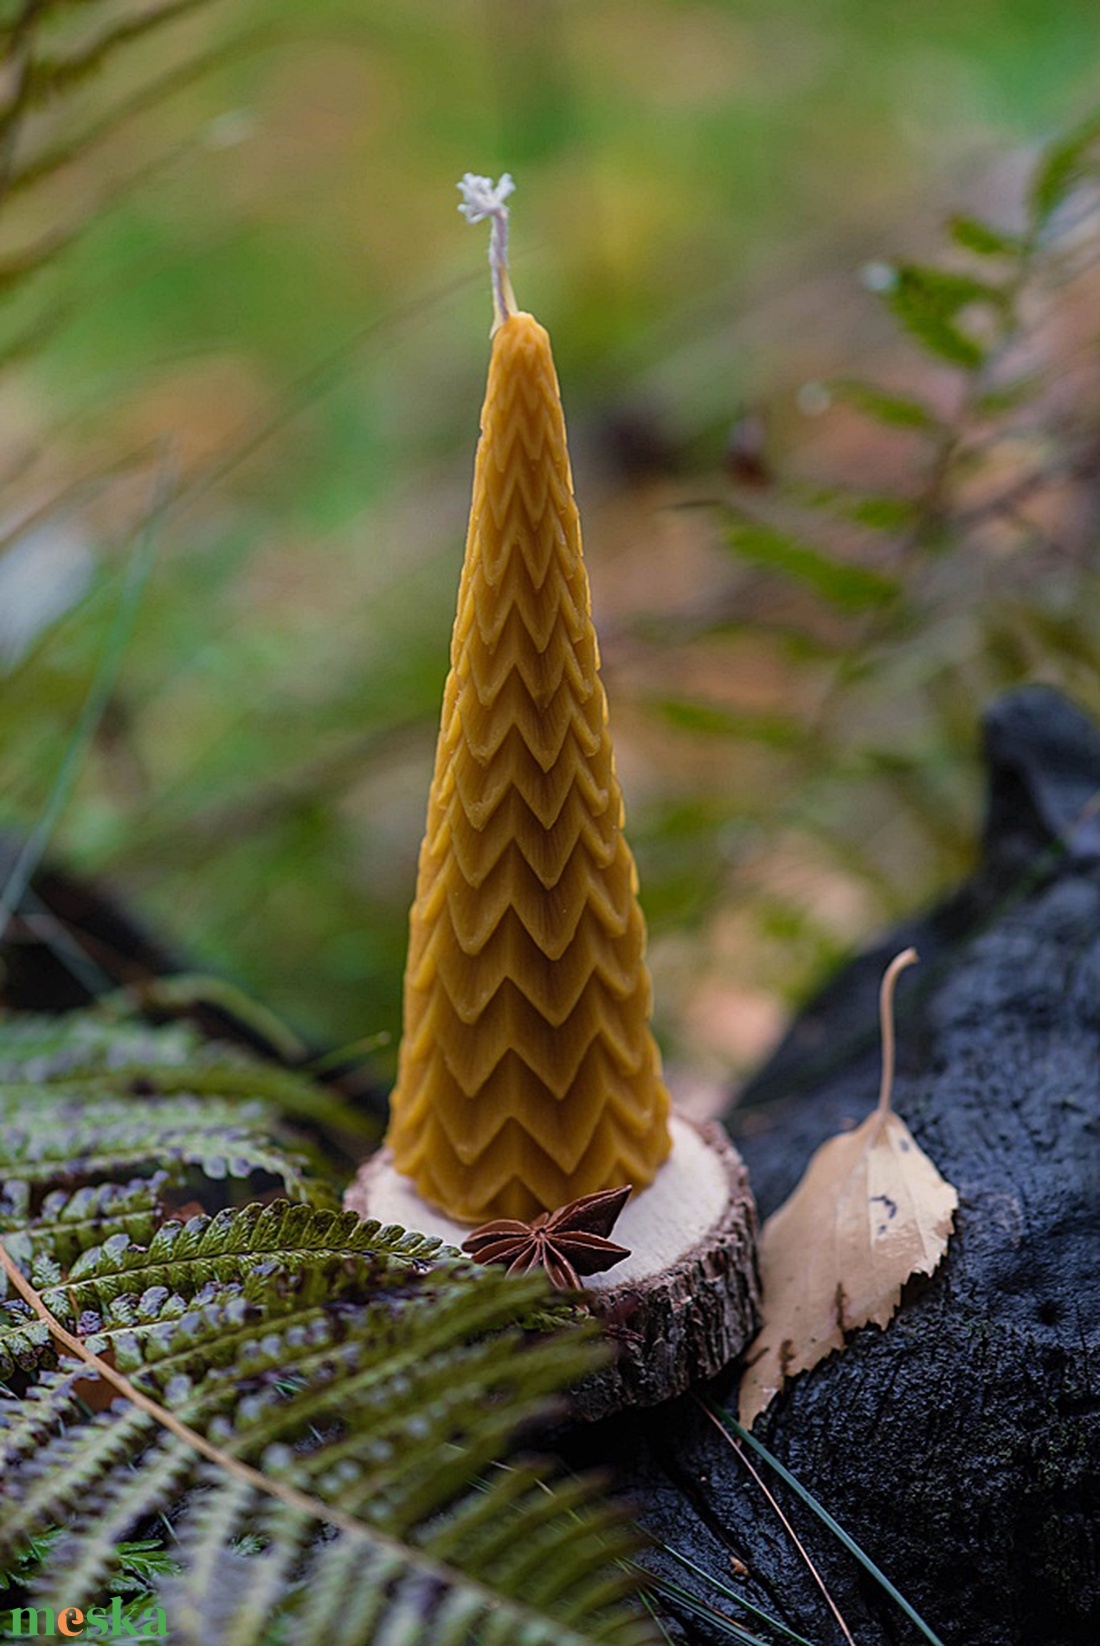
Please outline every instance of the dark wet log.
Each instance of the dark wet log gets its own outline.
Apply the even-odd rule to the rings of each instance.
[[[879,1073],[875,994],[885,961],[912,941],[924,961],[899,990],[899,1072],[894,1106],[960,1195],[956,1233],[937,1275],[908,1289],[890,1327],[857,1331],[845,1351],[796,1379],[754,1431],[845,1526],[949,1646],[1094,1646],[1100,1636],[1100,739],[1087,720],[1052,691],[1032,687],[1002,700],[986,721],[990,798],[983,863],[970,886],[926,920],[908,925],[844,972],[806,1011],[730,1119],[764,1217],[790,1192],[814,1147],[835,1129],[860,1121],[873,1105]],[[643,1502],[643,1521],[660,1538],[816,1643],[842,1638],[796,1551],[735,1455],[693,1398],[617,1419],[573,1440],[576,1460],[610,1459]],[[919,1640],[917,1630],[785,1487],[777,1491],[860,1646]],[[759,1631],[760,1626],[659,1552],[651,1564]],[[731,1370],[711,1385],[710,1394],[735,1410],[737,1377]],[[685,1623],[682,1640],[716,1642],[730,1637],[697,1620]]]

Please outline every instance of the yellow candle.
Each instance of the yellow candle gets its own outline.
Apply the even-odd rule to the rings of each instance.
[[[614,765],[558,386],[547,333],[529,314],[512,312],[504,249],[506,180],[493,192],[487,179],[465,180],[468,217],[492,216],[495,325],[468,534],[411,928],[404,998],[404,1030],[388,1140],[397,1169],[413,1180],[420,1195],[459,1221],[530,1217],[597,1190],[649,1183],[669,1151],[668,1100],[649,1023],[651,996],[635,866],[623,832],[623,803]]]

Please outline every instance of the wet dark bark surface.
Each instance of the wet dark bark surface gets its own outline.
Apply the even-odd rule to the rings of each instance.
[[[1056,693],[1033,687],[1002,700],[986,722],[991,801],[983,861],[973,882],[931,917],[900,930],[841,974],[805,1013],[729,1119],[765,1217],[793,1189],[814,1147],[832,1132],[861,1120],[874,1104],[879,1070],[876,993],[884,963],[912,941],[924,962],[899,988],[899,1071],[894,1106],[960,1196],[955,1235],[937,1274],[909,1288],[889,1329],[863,1328],[845,1350],[794,1381],[753,1431],[844,1526],[949,1646],[1092,1646],[1100,1639],[1100,734]],[[575,1441],[576,1461],[612,1461],[652,1534],[820,1646],[844,1639],[793,1544],[730,1446],[690,1395],[671,1405],[614,1419]],[[917,1630],[805,1508],[769,1478],[860,1646],[920,1640]],[[770,1640],[768,1629],[658,1550],[647,1558],[652,1567]],[[705,1643],[731,1636],[685,1612],[681,1639]],[[737,1375],[731,1369],[707,1390],[735,1412]]]

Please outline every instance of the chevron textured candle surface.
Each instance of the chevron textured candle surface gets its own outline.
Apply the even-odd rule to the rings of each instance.
[[[506,317],[494,334],[465,559],[411,927],[399,1072],[388,1139],[397,1169],[413,1180],[420,1195],[459,1221],[530,1217],[602,1188],[649,1184],[669,1150],[668,1100],[649,1023],[651,996],[635,866],[623,833],[622,798],[614,767],[559,393],[547,333],[530,315]]]

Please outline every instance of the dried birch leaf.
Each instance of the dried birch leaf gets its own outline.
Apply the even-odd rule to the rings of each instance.
[[[930,1275],[943,1258],[958,1197],[889,1106],[893,1075],[892,993],[897,972],[917,958],[911,949],[895,959],[884,976],[880,1003],[883,1037],[883,1081],[877,1108],[856,1130],[829,1139],[815,1152],[803,1177],[791,1196],[763,1226],[760,1251],[763,1292],[763,1325],[747,1356],[748,1365],[740,1386],[740,1421],[748,1428],[790,1378],[843,1346],[846,1334],[870,1322],[885,1328],[898,1306],[903,1285],[914,1274]]]

